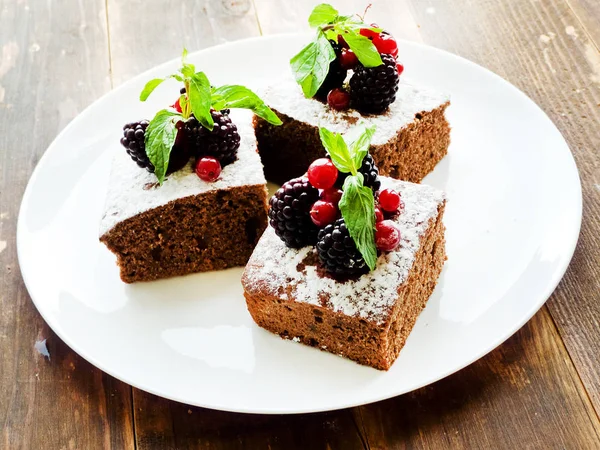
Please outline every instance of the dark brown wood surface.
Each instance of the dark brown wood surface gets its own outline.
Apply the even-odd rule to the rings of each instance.
[[[566,137],[580,169],[584,199],[584,217],[580,240],[570,269],[548,303],[525,327],[492,353],[462,371],[432,385],[409,394],[367,406],[328,413],[293,416],[263,416],[223,413],[179,404],[133,389],[96,369],[73,352],[50,331],[30,301],[18,269],[15,240],[16,220],[23,190],[36,163],[54,137],[82,109],[110,89],[146,69],[178,55],[182,45],[193,51],[228,40],[258,35],[306,29],[306,16],[316,1],[255,0],[248,11],[238,16],[226,13],[219,1],[139,0],[99,0],[47,2],[39,0],[0,0],[0,403],[0,448],[116,448],[160,449],[165,448],[329,448],[334,449],[445,448],[600,448],[600,85],[600,6],[595,0],[515,0],[508,2],[456,0],[375,0],[369,17],[384,24],[398,37],[420,41],[457,53],[493,70],[520,88],[545,110]],[[361,11],[367,2],[345,1],[344,9]],[[46,339],[50,358],[37,351]]]

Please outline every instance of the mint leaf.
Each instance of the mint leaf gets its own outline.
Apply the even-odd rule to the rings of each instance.
[[[335,20],[339,12],[332,6],[328,4],[323,3],[316,6],[311,13],[308,20],[310,26],[314,28],[323,25],[325,25]]]
[[[345,33],[344,37],[350,48],[356,55],[359,61],[366,67],[376,67],[382,64],[381,56],[380,55],[372,41],[366,37],[361,35],[353,29]]]
[[[313,97],[325,79],[329,70],[329,63],[334,60],[336,56],[334,51],[323,31],[319,29],[315,40],[306,46],[289,61],[295,78],[302,88],[304,95],[308,98]]]
[[[186,62],[187,56],[188,56],[188,52],[186,48],[184,48],[182,54],[182,67],[179,71],[187,78],[192,78],[195,73],[196,73],[195,66],[192,64]]]
[[[339,203],[339,207],[349,232],[363,258],[372,271],[375,267],[377,258],[377,254],[375,242],[375,205],[373,193],[371,189],[363,185],[364,180],[362,174],[358,173],[357,175],[347,177],[344,183],[342,197]]]
[[[177,131],[176,124],[181,118],[180,114],[171,110],[160,110],[150,122],[146,130],[145,137],[146,152],[151,162],[155,168],[155,174],[160,184],[162,185],[168,167],[171,151],[176,139]]]
[[[227,108],[237,108],[250,109],[258,116],[264,119],[274,125],[281,125],[281,121],[277,115],[269,108],[259,96],[249,89],[240,85],[225,85],[218,88],[212,88],[211,98],[212,106],[215,110],[221,110]]]
[[[333,133],[327,129],[322,127],[318,129],[321,141],[325,149],[330,156],[333,163],[340,172],[356,174],[357,172],[357,167],[355,166],[353,158],[349,151],[348,147],[341,134]]]
[[[142,102],[146,101],[149,96],[164,80],[165,82],[165,78],[157,78],[149,81],[148,81],[140,94],[140,97],[139,97]]]
[[[360,168],[364,158],[369,152],[372,138],[376,130],[376,125],[371,125],[370,127],[362,126],[353,128],[352,132],[345,136],[351,154],[353,158],[355,167]]]
[[[202,71],[191,75],[187,89],[187,93],[193,114],[198,121],[207,129],[212,130],[214,125],[214,122],[210,113],[211,101],[211,87],[208,79]]]

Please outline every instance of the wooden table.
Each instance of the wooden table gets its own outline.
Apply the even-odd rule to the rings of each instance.
[[[219,10],[220,0],[55,0],[0,0],[0,401],[0,449],[41,449],[284,448],[380,449],[387,448],[600,448],[600,3],[596,0],[376,0],[368,17],[383,24],[398,37],[419,41],[454,52],[489,68],[522,89],[547,112],[569,142],[581,175],[584,201],[581,237],[569,270],[550,300],[528,324],[495,351],[458,373],[418,391],[375,404],[328,413],[292,416],[258,416],[216,412],[168,401],[130,387],[88,364],[55,336],[35,310],[19,273],[15,240],[16,220],[22,194],[35,164],[60,130],[84,108],[115,86],[146,69],[178,56],[183,45],[192,51],[223,42],[257,35],[302,30],[314,1],[255,0],[249,12],[237,17]],[[344,11],[363,11],[366,2],[344,1]],[[50,359],[33,348],[36,341],[47,339]]]

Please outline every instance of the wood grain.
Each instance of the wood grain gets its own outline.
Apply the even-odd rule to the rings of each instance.
[[[368,4],[372,4],[366,16],[367,21],[371,23],[385,24],[386,29],[396,37],[416,41],[422,41],[418,25],[413,16],[406,0],[381,0],[370,2],[362,0],[346,0],[342,2],[332,2],[343,13],[357,12],[362,14]],[[254,0],[255,6],[263,35],[280,33],[303,32],[310,32],[307,19],[314,6],[320,2],[311,0],[296,0],[292,2],[285,1],[275,2],[271,0]]]
[[[137,390],[134,392],[137,444],[138,450],[163,449],[243,449],[247,448],[282,449],[334,449],[363,450],[365,446],[350,410],[338,411],[326,413],[283,416],[239,414],[213,411],[172,402]]]
[[[533,448],[558,449],[564,448],[591,449],[600,448],[600,424],[556,331],[549,314],[545,307],[519,332],[490,354],[456,374],[434,384],[406,395],[356,409],[358,420],[363,422],[367,442],[370,449],[422,448],[435,449],[493,448],[498,449]]]
[[[34,166],[48,145],[61,129],[86,106],[110,88],[104,0],[92,0],[84,2],[53,2],[0,0],[0,272],[0,449],[79,448],[127,448],[133,445],[131,389],[94,368],[73,352],[53,334],[35,309],[22,282],[17,262],[15,236],[17,215],[22,194]],[[38,348],[43,351],[42,340],[46,340],[49,357],[44,356],[33,347],[38,341]]]
[[[583,28],[590,38],[594,41],[596,48],[600,49],[600,2],[593,0],[566,0],[568,4],[575,14],[578,19],[581,23]]]
[[[183,47],[187,48],[190,52],[228,41],[260,35],[260,32],[252,4],[248,2],[250,8],[247,12],[234,15],[227,13],[222,5],[228,2],[193,0],[186,1],[176,0],[107,0],[108,10],[113,81],[115,86],[132,77],[163,62],[180,57]]]
[[[493,70],[527,93],[550,117],[564,135],[573,153],[581,176],[583,196],[583,221],[578,245],[568,271],[548,303],[548,307],[596,409],[600,413],[600,307],[600,98],[600,53],[587,36],[578,19],[564,0],[493,2],[472,2],[465,0],[454,2],[412,0],[412,13],[418,22],[425,42],[457,53]],[[600,24],[600,17],[596,15],[595,22]]]

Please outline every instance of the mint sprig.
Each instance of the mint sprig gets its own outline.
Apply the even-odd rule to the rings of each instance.
[[[165,109],[158,112],[150,122],[146,130],[145,139],[146,152],[155,169],[155,174],[160,184],[162,184],[169,164],[170,155],[177,135],[177,123],[181,119],[181,115],[174,111]]]
[[[177,136],[177,123],[189,121],[193,116],[200,124],[209,130],[213,130],[214,122],[211,113],[211,108],[217,110],[228,108],[242,108],[251,110],[260,117],[275,125],[281,125],[281,120],[256,94],[249,89],[239,85],[225,85],[218,88],[213,88],[204,72],[197,72],[194,65],[186,61],[187,51],[185,48],[182,55],[182,66],[176,73],[163,78],[156,78],[148,81],[140,94],[140,101],[146,101],[153,91],[167,79],[173,78],[185,84],[185,93],[179,97],[179,104],[181,108],[181,113],[171,108],[159,111],[149,124],[145,136],[146,152],[155,169],[155,174],[160,184],[163,183],[170,157],[171,151]]]
[[[296,81],[301,87],[305,96],[309,98],[314,96],[319,88],[323,83],[329,70],[330,63],[335,59],[336,55],[325,34],[321,29],[318,29],[315,40],[309,44],[290,60],[290,64]]]
[[[329,4],[323,3],[316,6],[311,13],[308,20],[310,26],[314,28],[326,25],[334,21],[338,16],[338,11],[334,7]]]
[[[249,109],[261,118],[274,125],[281,125],[282,121],[264,102],[259,96],[249,89],[240,85],[225,85],[218,88],[213,88],[211,93],[212,107],[216,110],[220,110],[230,108],[236,108]]]
[[[370,270],[374,269],[376,264],[377,256],[375,241],[375,206],[373,193],[370,188],[364,186],[364,179],[362,173],[355,175],[351,175],[347,177],[344,183],[342,196],[339,203],[339,207],[347,228],[358,249],[368,266]]]
[[[310,26],[317,29],[315,39],[307,45],[289,61],[296,81],[301,86],[305,97],[313,97],[326,78],[329,69],[329,65],[335,58],[335,53],[329,42],[330,39],[338,43],[338,35],[343,37],[360,62],[366,67],[375,67],[382,64],[381,56],[370,39],[360,34],[360,30],[364,28],[378,32],[382,30],[365,24],[362,19],[352,16],[341,15],[333,6],[324,3],[316,6],[311,13],[308,20]]]
[[[209,130],[212,130],[214,126],[214,121],[210,112],[211,104],[211,88],[210,83],[206,75],[202,72],[197,72],[192,75],[186,83],[186,92],[188,97],[192,112],[196,118],[203,126]],[[185,112],[182,107],[186,120]]]
[[[318,128],[322,144],[330,156],[333,163],[340,172],[349,173],[345,180],[343,187],[343,193],[339,205],[340,210],[350,234],[363,258],[371,270],[375,268],[377,256],[374,233],[375,225],[375,203],[373,194],[371,189],[364,186],[364,176],[358,171],[370,147],[371,140],[375,131],[375,126],[367,127],[362,126],[357,128],[346,138],[340,134],[331,132],[325,128]]]

